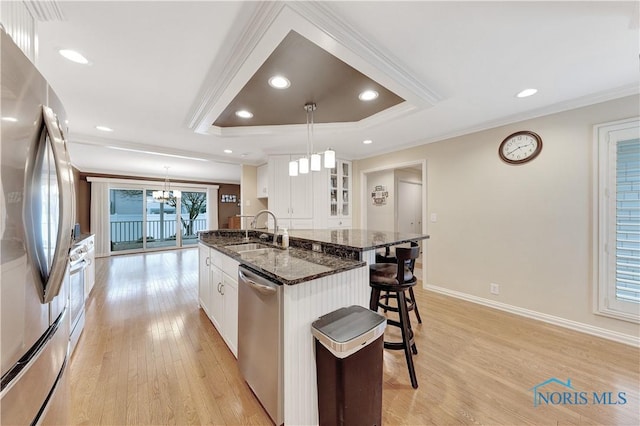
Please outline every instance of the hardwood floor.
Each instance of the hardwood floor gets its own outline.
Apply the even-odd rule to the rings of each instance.
[[[413,322],[419,354],[414,357],[420,387],[415,391],[410,384],[403,353],[399,351],[384,351],[383,423],[391,425],[456,424],[631,424],[640,424],[639,404],[640,354],[637,349],[415,288],[423,324]],[[270,420],[241,378],[235,359],[197,304],[197,249],[97,259],[97,282],[88,301],[86,326],[70,365],[73,423],[78,425],[171,424],[270,424]],[[532,388],[551,378],[572,382],[568,401],[582,402],[580,391],[589,400],[584,404],[540,404],[534,408]],[[612,392],[611,402],[622,402],[617,392],[625,392],[626,404],[593,404],[592,393]],[[568,388],[552,382],[544,388],[559,399]]]

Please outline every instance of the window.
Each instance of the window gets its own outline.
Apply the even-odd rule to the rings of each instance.
[[[630,119],[595,126],[595,138],[597,146],[596,164],[597,194],[597,206],[594,217],[597,229],[594,240],[596,244],[596,272],[594,276],[597,281],[595,302],[597,313],[631,321],[640,322],[640,119]]]

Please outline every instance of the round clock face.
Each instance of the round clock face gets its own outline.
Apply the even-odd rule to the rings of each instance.
[[[521,164],[532,160],[539,154],[542,148],[542,139],[536,133],[528,131],[520,131],[508,136],[501,144],[499,148],[499,154],[501,159],[506,162],[512,164]]]

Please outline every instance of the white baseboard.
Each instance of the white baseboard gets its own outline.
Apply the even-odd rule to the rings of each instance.
[[[427,284],[424,288],[431,291],[482,305],[528,318],[541,321],[580,332],[592,335],[636,347],[640,347],[640,338],[633,336],[578,322],[555,316],[487,299],[445,288]]]

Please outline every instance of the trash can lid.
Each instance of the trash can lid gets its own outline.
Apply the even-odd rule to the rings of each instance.
[[[327,314],[321,317],[312,323],[312,334],[326,347],[333,350],[331,352],[352,352],[352,349],[363,346],[381,335],[386,327],[386,318],[379,314],[361,306],[353,305],[354,306],[344,307]]]

